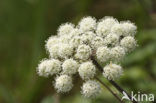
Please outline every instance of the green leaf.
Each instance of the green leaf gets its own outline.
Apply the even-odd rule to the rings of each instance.
[[[0,97],[2,97],[3,98],[5,102],[10,103],[15,103],[14,99],[10,92],[7,88],[0,84]]]
[[[50,95],[46,97],[40,102],[43,103],[54,103],[54,100],[52,95]]]

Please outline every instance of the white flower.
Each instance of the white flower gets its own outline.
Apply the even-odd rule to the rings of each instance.
[[[52,59],[47,62],[50,62],[46,65],[49,66],[48,69],[49,74],[52,75],[60,72],[61,70],[61,62],[58,60],[56,59]]]
[[[119,40],[119,36],[113,33],[108,34],[105,38],[104,41],[104,42],[106,45],[110,45],[111,44],[113,46],[118,44]]]
[[[122,47],[118,46],[117,46],[113,48],[112,48],[110,52],[111,59],[114,61],[118,61],[122,59],[125,55],[125,51]]]
[[[39,76],[41,76],[48,77],[49,75],[49,73],[47,71],[48,65],[47,67],[48,61],[49,60],[45,60],[41,61],[37,68],[37,72]]]
[[[89,16],[84,18],[79,22],[79,28],[82,32],[91,31],[89,30],[94,30],[96,27],[96,19],[92,17]]]
[[[55,81],[56,81],[54,85],[57,92],[67,92],[71,90],[73,86],[72,81],[72,76],[75,77],[74,74],[79,74],[80,78],[82,78],[85,82],[82,87],[82,94],[86,97],[95,97],[100,91],[100,87],[97,82],[92,80],[96,74],[96,66],[92,60],[94,58],[100,63],[104,65],[111,61],[115,63],[119,63],[123,59],[126,54],[134,49],[138,45],[134,37],[136,32],[137,27],[132,23],[128,21],[124,22],[118,22],[115,18],[111,17],[105,17],[96,23],[96,19],[92,17],[88,16],[83,18],[76,26],[70,23],[63,24],[58,28],[57,35],[49,37],[45,45],[47,51],[49,52],[50,58],[49,60],[44,60],[39,63],[37,70],[39,76],[49,77],[47,76],[57,75]],[[119,78],[122,73],[122,67],[116,64],[110,64],[103,68],[104,72],[103,74],[107,79],[112,80]]]
[[[67,61],[66,59],[62,65],[63,73],[66,74],[71,75],[76,73],[78,69],[79,65],[75,60],[71,59],[67,59]]]
[[[135,41],[134,37],[130,36],[126,36],[128,37],[125,37],[121,40],[120,45],[127,51],[131,51],[135,48],[137,44],[136,43],[136,39]]]
[[[80,35],[81,33],[79,29],[76,28],[72,30],[70,34],[71,37]]]
[[[97,35],[98,35],[102,37],[104,37],[110,33],[110,29],[109,31],[110,28],[109,28],[103,24],[102,23],[98,23],[100,24],[97,26]]]
[[[74,28],[74,25],[70,23],[66,23],[64,24],[63,24],[59,27],[58,32],[59,37],[60,36],[65,35],[69,35]]]
[[[118,21],[112,17],[106,17],[100,21],[97,26],[97,31],[96,31],[98,35],[104,37],[108,35],[111,31],[112,26],[118,23]]]
[[[84,79],[84,80],[93,78],[96,73],[96,69],[92,62],[84,62],[86,63],[82,63],[79,68],[78,71],[81,78]]]
[[[66,75],[62,75],[58,77],[57,77],[55,81],[55,87],[57,90],[57,92],[67,92],[71,90],[73,86],[72,82],[72,78],[70,76]]]
[[[123,27],[124,35],[127,36],[134,36],[134,35],[136,32],[137,27],[132,23],[129,21],[125,22],[123,22],[121,23]]]
[[[50,38],[46,41],[46,45],[45,46],[48,51],[49,51],[49,50],[51,47],[52,46],[59,43],[60,42],[58,37],[54,36],[53,36],[49,37]]]
[[[93,98],[97,96],[97,94],[98,96],[101,90],[101,86],[100,88],[99,82],[98,84],[97,82],[93,80],[88,80],[90,81],[86,81],[81,88],[82,89],[82,93],[84,96],[85,97],[89,98]]]
[[[82,60],[86,60],[89,59],[89,58],[91,54],[91,49],[88,45],[82,44],[84,45],[80,45],[77,50],[75,57]]]
[[[101,21],[105,22],[105,26],[106,25],[110,28],[115,24],[119,23],[118,22],[117,19],[116,19],[112,17],[106,16],[108,17],[106,17]]]
[[[44,76],[47,77],[47,76],[55,74],[60,72],[61,70],[61,62],[58,60],[52,59],[50,60],[45,60],[41,61],[41,62],[38,66],[38,73],[40,76]]]
[[[66,36],[68,35],[64,35],[60,37],[60,42],[66,44],[68,44],[71,38],[71,35]]]
[[[103,63],[109,60],[110,58],[110,49],[105,46],[106,47],[99,47],[96,52],[97,59],[101,62]]]
[[[71,38],[70,43],[73,47],[77,48],[79,45],[83,43],[81,37],[82,36],[73,36],[75,37]]]
[[[81,39],[84,44],[91,44],[91,42],[95,36],[96,35],[92,32],[86,32],[82,34]]]
[[[104,72],[103,73],[104,77],[105,77],[110,80],[116,80],[117,79],[122,75],[123,71],[121,66],[116,64],[113,64],[109,63],[111,64],[107,65],[103,68]]]
[[[114,25],[113,25],[111,29],[111,32],[119,36],[122,36],[124,33],[123,29],[123,25],[118,23]]]
[[[95,49],[97,49],[99,47],[104,46],[104,41],[102,37],[96,36],[95,36],[92,41],[91,43],[91,47]]]
[[[56,44],[52,45],[49,49],[50,57],[53,58],[58,58],[59,56],[59,54],[60,44]]]
[[[59,53],[60,57],[65,58],[67,58],[73,55],[73,47],[69,44],[60,44],[60,46]]]

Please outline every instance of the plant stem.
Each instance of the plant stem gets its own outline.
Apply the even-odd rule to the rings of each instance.
[[[60,95],[57,93],[54,94],[55,100],[54,98],[54,103],[60,103]]]
[[[132,99],[130,98],[133,98],[129,95],[128,94],[128,93],[115,82],[111,80],[106,79],[119,91],[119,92],[123,94],[124,91],[128,96],[130,99],[131,101]],[[93,56],[92,59],[93,62],[100,71],[103,72],[103,67],[102,69],[101,65],[99,65],[99,64],[94,58]],[[132,103],[139,103],[133,99]]]
[[[105,88],[109,90],[109,92],[111,92],[114,96],[115,97],[117,98],[120,103],[124,103],[120,98],[120,97],[113,92],[108,86],[97,77],[95,77],[97,81],[99,81]]]

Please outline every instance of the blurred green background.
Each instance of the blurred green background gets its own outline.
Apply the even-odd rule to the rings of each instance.
[[[75,24],[84,16],[90,15],[95,17],[99,19],[105,16],[112,16],[120,20],[130,20],[137,24],[138,30],[136,37],[139,45],[135,51],[126,57],[122,64],[125,70],[124,75],[121,79],[117,81],[121,86],[129,92],[133,90],[136,94],[139,90],[142,93],[152,93],[156,95],[156,0],[0,0],[0,103],[114,103],[119,103],[104,87],[101,94],[101,95],[92,100],[90,99],[84,99],[81,95],[80,90],[80,86],[82,83],[80,79],[77,79],[74,87],[70,93],[64,94],[57,94],[52,85],[52,79],[43,78],[36,75],[36,69],[37,65],[42,58],[48,57],[44,48],[45,40],[51,35],[55,35],[59,25],[66,22],[71,22]],[[113,90],[118,93],[115,88],[112,87]],[[105,82],[110,85],[106,80]]]

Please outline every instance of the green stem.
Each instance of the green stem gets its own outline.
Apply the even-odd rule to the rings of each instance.
[[[95,77],[97,81],[99,81],[105,88],[109,90],[109,92],[111,92],[113,96],[114,94],[114,98],[115,96],[116,98],[120,103],[124,103],[117,94],[116,94],[103,82],[97,77]]]
[[[119,92],[123,94],[124,91],[128,96],[130,99],[132,98],[125,90],[118,85],[115,81],[109,80],[107,79]],[[103,72],[103,68],[101,66],[94,58],[93,56],[92,59],[93,62],[100,71]],[[139,103],[137,101],[133,100],[130,102],[135,103]]]

